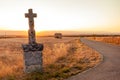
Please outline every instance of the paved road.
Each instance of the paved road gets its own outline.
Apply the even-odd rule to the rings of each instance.
[[[81,73],[80,73],[77,75],[71,77],[66,80],[120,80],[120,46],[117,46],[104,43],[95,41],[93,41],[82,38],[81,41],[90,47],[102,54],[104,58],[103,57],[103,62],[96,67],[85,72]]]

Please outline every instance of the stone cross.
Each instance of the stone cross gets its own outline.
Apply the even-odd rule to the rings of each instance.
[[[36,43],[35,35],[34,24],[34,19],[32,18],[37,17],[37,14],[33,13],[31,8],[30,10],[29,8],[28,12],[30,13],[25,13],[25,17],[28,18],[29,22],[29,32],[28,30],[29,38],[29,44],[33,44]]]
[[[42,56],[43,44],[40,44],[36,43],[35,33],[34,26],[34,21],[33,17],[36,17],[38,15],[34,14],[33,15],[32,9],[27,10],[30,12],[27,14],[25,14],[25,17],[28,17],[29,21],[29,28],[28,32],[29,36],[29,43],[28,44],[24,44],[22,45],[24,53],[24,63],[25,67],[24,65],[24,70],[26,73],[33,72],[37,72],[35,71],[40,72],[42,72]]]

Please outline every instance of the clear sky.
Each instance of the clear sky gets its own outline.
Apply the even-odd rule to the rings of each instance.
[[[95,31],[114,32],[120,32],[120,0],[0,0],[0,29],[15,30],[27,30],[28,28],[28,19],[24,17],[24,13],[27,13],[29,8],[32,8],[34,13],[37,13],[38,17],[34,19],[35,21],[35,27],[37,31],[56,30],[71,30],[76,31],[74,30],[81,31]]]

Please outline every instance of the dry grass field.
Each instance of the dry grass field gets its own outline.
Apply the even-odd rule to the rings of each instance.
[[[39,43],[43,43],[44,44],[43,57],[43,63],[44,72],[42,73],[36,73],[38,72],[33,73],[25,74],[23,70],[23,65],[24,67],[23,60],[23,53],[21,45],[27,43],[27,38],[16,38],[0,39],[0,80],[62,80],[70,76],[74,75],[90,68],[93,67],[101,61],[101,55],[95,51],[90,48],[86,46],[82,43],[80,42],[79,37],[65,37],[62,39],[55,39],[52,37],[40,37],[42,38],[37,38],[37,42]],[[94,39],[96,40],[114,44],[120,44],[120,37],[114,37],[116,38],[110,37],[93,37],[88,39]]]
[[[86,37],[89,39],[97,41],[101,41],[107,43],[115,45],[120,45],[120,36],[115,37],[113,36],[111,37]]]

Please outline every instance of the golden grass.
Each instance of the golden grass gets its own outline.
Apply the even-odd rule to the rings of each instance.
[[[100,41],[107,43],[116,45],[120,45],[120,37],[116,37],[112,36],[114,37],[91,37],[87,38],[89,37],[86,38],[93,40]]]
[[[21,44],[27,43],[27,39],[23,38],[3,39],[0,40],[0,75],[0,79],[5,80],[62,80],[68,77],[76,74],[94,66],[99,63],[101,59],[100,54],[99,54],[95,51],[81,43],[79,39],[80,38],[70,38],[56,39],[48,37],[49,38],[43,38],[37,39],[38,41],[44,43],[43,58],[43,64],[44,72],[42,73],[35,73],[25,74],[23,71],[23,65],[24,67],[23,60],[23,53],[22,49]]]

